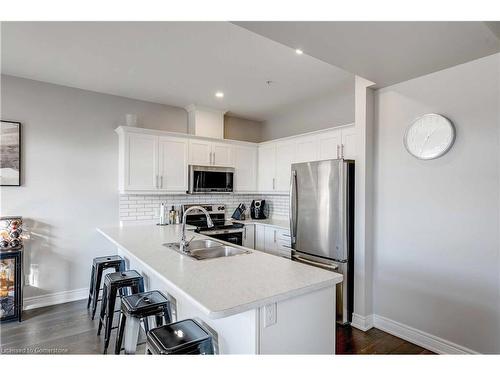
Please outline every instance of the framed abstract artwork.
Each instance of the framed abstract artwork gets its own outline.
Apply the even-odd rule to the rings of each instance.
[[[21,123],[1,120],[0,123],[0,186],[21,186]]]

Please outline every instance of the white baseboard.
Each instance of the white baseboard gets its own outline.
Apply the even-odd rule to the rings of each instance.
[[[377,315],[373,315],[373,326],[386,332],[439,354],[479,354],[478,352],[433,335],[384,317]]]
[[[363,316],[353,313],[352,318],[351,326],[352,326],[363,331],[368,331],[369,329],[373,328],[373,315]]]
[[[53,305],[69,302],[80,300],[88,298],[88,288],[83,288],[79,289],[60,292],[38,296],[24,298],[23,303],[23,309],[26,310]]]

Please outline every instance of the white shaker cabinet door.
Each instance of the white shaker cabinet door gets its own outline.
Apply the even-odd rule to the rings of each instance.
[[[219,166],[224,166],[229,167],[233,166],[232,151],[232,146],[227,144],[219,143],[212,143],[212,165]]]
[[[275,174],[276,168],[276,152],[275,144],[267,144],[259,147],[258,152],[258,190],[262,192],[270,192],[274,191],[276,184]]]
[[[344,159],[350,159],[355,160],[357,156],[358,140],[359,138],[355,126],[348,126],[350,127],[343,128],[341,133],[342,133],[342,147],[341,151]]]
[[[321,135],[319,142],[320,142],[320,160],[336,159],[340,158],[340,149],[342,140],[341,137],[341,130],[333,130]]]
[[[295,160],[295,154],[296,148],[294,142],[280,142],[276,144],[276,172],[275,191],[284,192],[289,192],[290,188],[290,183],[291,165]]]
[[[186,139],[173,137],[159,137],[159,190],[177,192],[185,192],[188,187],[188,165],[188,140]]]
[[[124,162],[124,189],[129,191],[140,190],[156,190],[158,185],[158,137],[153,135],[141,134],[127,134],[125,139]]]
[[[255,224],[255,248],[256,250],[265,251],[265,226]]]
[[[246,224],[244,227],[243,239],[242,244],[245,247],[253,249],[255,248],[255,229],[256,225],[252,224]]]
[[[257,147],[236,146],[233,150],[234,156],[235,178],[234,184],[236,192],[254,192],[257,188]]]
[[[304,162],[315,161],[319,160],[319,136],[305,136],[299,138],[296,142],[296,158],[297,162]]]
[[[265,226],[265,250],[266,252],[275,253],[277,249],[277,230],[273,227]]]
[[[195,165],[211,165],[212,157],[211,142],[207,141],[199,140],[195,140],[191,139],[189,142],[189,163]]]

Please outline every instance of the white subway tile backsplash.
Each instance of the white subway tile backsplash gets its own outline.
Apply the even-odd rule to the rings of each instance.
[[[245,194],[206,195],[120,195],[119,218],[126,221],[155,219],[159,213],[159,205],[163,202],[169,206],[174,205],[177,209],[181,204],[202,203],[206,203],[211,204],[222,203],[226,205],[226,210],[228,219],[240,202],[249,207],[252,200],[257,199],[265,199],[268,206],[268,212],[269,216],[288,216],[289,208],[289,200],[288,195],[271,195]]]

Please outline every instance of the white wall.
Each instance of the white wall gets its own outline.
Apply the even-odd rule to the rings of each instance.
[[[479,352],[500,353],[500,319],[499,280],[500,271],[499,242],[499,197],[500,55],[498,54],[379,90],[376,95],[374,254],[374,313]],[[440,113],[451,119],[457,127],[457,138],[454,147],[444,157],[430,161],[419,161],[408,154],[403,147],[403,134],[409,123],[417,117],[428,112]]]
[[[263,142],[264,141],[295,135],[331,127],[354,123],[354,75],[351,80],[347,80],[341,85],[337,86],[333,92],[328,93],[324,93],[315,98],[286,107],[276,115],[263,122],[261,137]]]
[[[32,283],[25,288],[25,297],[29,297],[88,287],[92,257],[109,253],[109,244],[98,236],[94,227],[118,223],[118,207],[119,197],[117,189],[118,138],[114,131],[117,126],[123,124],[126,113],[137,113],[142,125],[146,127],[186,132],[188,114],[181,109],[18,78],[7,76],[1,76],[1,119],[22,122],[22,155],[23,183],[21,187],[1,187],[1,215],[22,215],[32,231],[25,255],[26,274]]]

